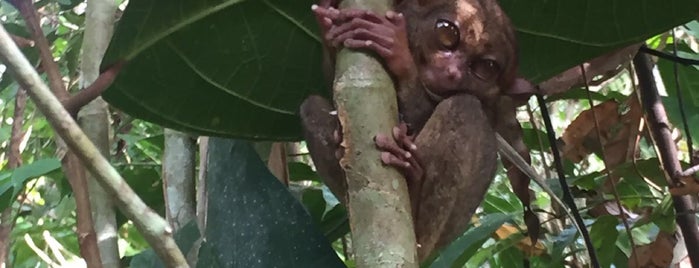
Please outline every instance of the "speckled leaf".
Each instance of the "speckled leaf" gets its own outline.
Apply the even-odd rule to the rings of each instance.
[[[272,176],[250,145],[246,142],[214,138],[210,140],[209,167],[207,182],[209,196],[206,241],[200,250],[199,267],[344,267],[326,239],[312,222],[311,218],[301,205],[276,178]]]
[[[111,64],[122,58],[129,61],[112,88],[105,92],[106,99],[112,104],[135,116],[172,128],[201,134],[245,138],[287,140],[300,138],[299,119],[294,113],[306,94],[322,91],[323,86],[320,65],[320,45],[315,22],[309,9],[314,0],[287,1],[283,0],[206,0],[198,1],[176,0],[141,0],[131,2],[123,15],[104,64]],[[539,0],[500,0],[502,6],[512,19],[517,30],[520,46],[520,72],[537,83],[583,61],[628,44],[635,43],[694,18],[699,10],[699,0],[677,0],[671,1],[599,0],[563,1]]]

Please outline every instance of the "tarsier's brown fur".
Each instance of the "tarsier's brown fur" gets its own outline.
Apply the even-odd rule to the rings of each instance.
[[[530,156],[522,140],[521,128],[515,117],[515,105],[508,94],[511,89],[519,85],[517,75],[517,46],[513,29],[508,19],[495,0],[405,0],[396,2],[395,11],[402,14],[377,15],[369,12],[335,10],[333,0],[321,0],[320,7],[315,10],[324,33],[330,60],[333,50],[342,46],[376,52],[383,59],[395,82],[402,121],[406,123],[414,138],[406,141],[396,140],[405,151],[413,152],[412,156],[397,155],[393,149],[387,164],[395,166],[402,170],[408,180],[420,260],[424,260],[432,251],[446,245],[463,232],[481,201],[494,175],[496,167],[496,151],[495,132],[500,133],[528,161]],[[318,172],[332,191],[344,202],[346,191],[344,172],[339,165],[336,153],[339,148],[337,130],[340,126],[336,117],[329,113],[334,109],[330,102],[318,96],[311,96],[302,104],[301,111],[307,143]],[[529,203],[528,179],[509,163],[505,164],[514,189],[527,208]],[[447,35],[437,31],[436,22],[442,22],[440,29],[458,29],[459,35],[449,30]],[[382,151],[387,148],[377,138],[377,144]],[[459,40],[450,40],[449,36],[457,36]]]

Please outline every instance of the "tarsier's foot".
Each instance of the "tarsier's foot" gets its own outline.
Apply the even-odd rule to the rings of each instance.
[[[410,184],[418,182],[421,180],[424,173],[417,154],[417,147],[413,141],[414,137],[408,135],[407,125],[402,123],[398,126],[393,128],[393,138],[396,142],[392,142],[386,135],[378,134],[375,138],[376,146],[382,151],[381,156],[381,160],[383,164],[398,168],[408,180]]]
[[[378,15],[366,10],[352,9],[338,9],[331,7],[313,6],[313,10],[321,26],[321,31],[324,35],[325,43],[333,47],[342,46],[355,49],[367,49],[376,53],[383,58],[390,72],[400,78],[414,75],[415,71],[414,64],[408,44],[405,19],[402,14],[390,10],[383,15]]]

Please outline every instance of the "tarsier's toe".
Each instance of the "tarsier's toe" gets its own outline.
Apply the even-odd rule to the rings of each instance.
[[[382,134],[378,134],[375,138],[375,143],[378,149],[392,154],[396,157],[402,159],[407,159],[413,157],[411,153],[405,150],[399,145],[391,141],[388,136]]]
[[[414,138],[414,137],[408,135],[408,129],[406,123],[402,123],[398,126],[393,128],[393,134],[394,138],[398,144],[398,146],[404,149],[404,150],[408,150],[414,152],[417,150],[417,145],[413,142]]]

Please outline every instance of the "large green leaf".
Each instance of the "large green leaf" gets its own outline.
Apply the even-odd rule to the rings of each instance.
[[[112,87],[105,94],[106,99],[116,106],[138,117],[178,129],[211,135],[238,136],[261,139],[289,139],[298,137],[300,128],[296,112],[298,104],[307,94],[322,91],[320,64],[320,44],[313,32],[317,28],[310,12],[311,1],[258,0],[250,1],[188,1],[184,0],[170,1],[133,1],[125,12],[104,62],[110,64],[122,59],[129,62]]]
[[[297,139],[300,135],[299,119],[295,114],[298,105],[309,93],[324,92],[320,64],[320,45],[316,26],[309,7],[315,1],[253,0],[194,1],[180,0],[142,0],[131,2],[124,14],[107,55],[106,65],[123,59],[130,62],[104,96],[110,103],[133,115],[168,127],[201,134],[259,139]],[[631,43],[635,43],[694,18],[699,10],[699,0],[650,1],[615,0],[553,1],[549,0],[500,0],[502,5],[514,22],[520,43],[521,73],[535,82],[541,81],[585,60]]]
[[[200,249],[198,267],[343,267],[342,263],[304,208],[269,171],[248,142],[217,139],[210,139],[210,145],[207,184],[209,200],[206,233],[206,240]]]
[[[520,70],[523,75],[536,82],[542,81],[586,60],[626,45],[642,41],[655,34],[694,19],[699,11],[699,0],[676,0],[670,1],[648,0],[643,1],[631,0],[592,0],[570,1],[533,0],[529,1],[513,0],[499,0],[502,6],[510,17],[517,30],[520,49]]]

